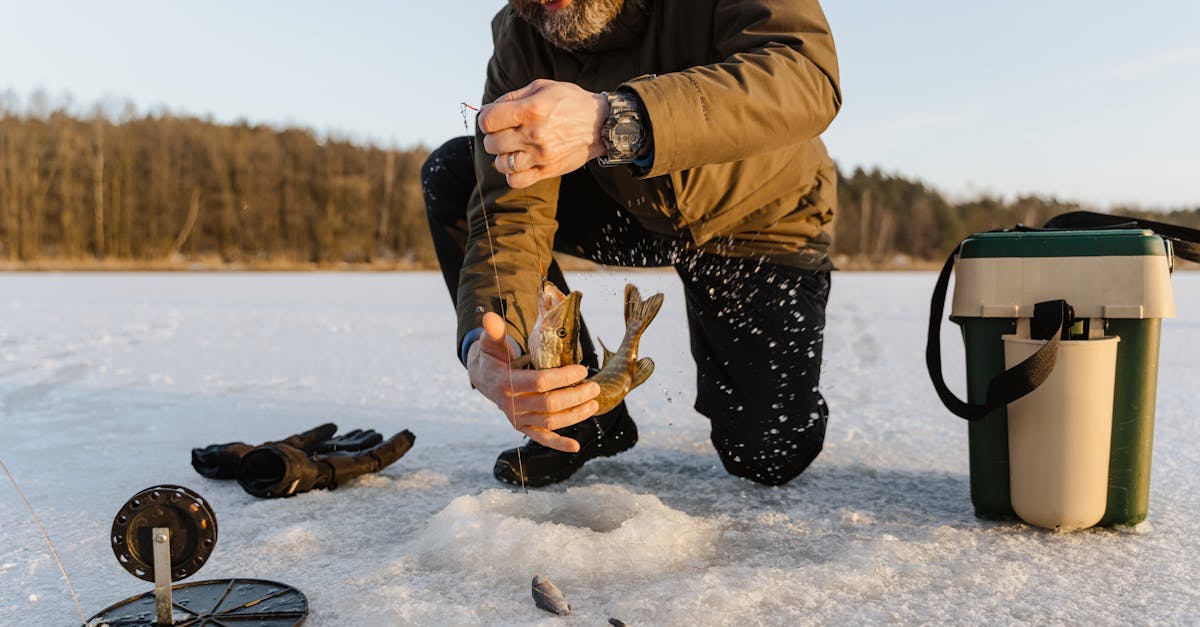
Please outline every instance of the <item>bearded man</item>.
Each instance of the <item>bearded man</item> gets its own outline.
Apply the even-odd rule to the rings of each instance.
[[[829,288],[829,231],[836,200],[836,170],[819,137],[841,106],[834,41],[817,0],[512,0],[493,20],[494,53],[488,65],[476,137],[453,139],[432,153],[422,172],[427,210],[437,254],[458,315],[457,348],[474,387],[497,406],[530,442],[499,455],[493,473],[502,482],[538,486],[565,480],[590,459],[622,452],[637,443],[637,429],[625,405],[596,417],[598,385],[581,382],[598,363],[585,327],[583,364],[543,370],[513,370],[512,360],[526,350],[542,279],[540,267],[565,294],[568,290],[551,250],[619,266],[673,266],[682,280],[697,380],[696,409],[711,421],[711,440],[728,473],[776,486],[797,477],[821,451],[828,413],[819,388],[825,309]]]

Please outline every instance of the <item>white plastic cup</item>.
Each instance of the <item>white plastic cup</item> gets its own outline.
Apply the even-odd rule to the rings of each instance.
[[[1009,462],[1012,506],[1017,515],[1028,523],[1044,528],[1065,531],[1091,527],[1100,521],[1106,511],[1109,457],[1112,429],[1112,417],[1118,336],[1085,340],[1060,341],[1055,367],[1045,382],[1032,393],[1008,405]],[[1042,347],[1047,342],[1010,335],[1003,335],[1006,368],[1012,368]]]

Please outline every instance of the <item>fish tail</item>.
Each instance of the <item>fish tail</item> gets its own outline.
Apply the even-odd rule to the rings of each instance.
[[[627,284],[625,292],[625,320],[627,328],[639,328],[644,329],[656,316],[663,302],[663,295],[658,293],[645,300],[641,300],[639,291],[633,284]]]
[[[637,363],[637,367],[631,379],[630,390],[634,389],[642,384],[650,377],[654,370],[655,364],[651,358],[646,357],[641,359]]]

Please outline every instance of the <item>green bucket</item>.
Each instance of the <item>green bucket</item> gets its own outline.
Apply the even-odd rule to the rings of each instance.
[[[1106,507],[1100,525],[1133,525],[1147,517],[1161,319],[1175,315],[1170,280],[1173,259],[1170,245],[1150,230],[1122,229],[1116,230],[998,232],[977,234],[962,242],[955,265],[955,284],[950,319],[960,326],[966,354],[967,400],[974,405],[984,404],[990,382],[1005,370],[1003,335],[1017,333],[1031,316],[1035,303],[1061,299],[1073,306],[1077,324],[1069,330],[1070,340],[1118,336]],[[971,497],[976,516],[987,519],[1014,518],[1010,488],[1008,411],[1003,407],[968,423]]]

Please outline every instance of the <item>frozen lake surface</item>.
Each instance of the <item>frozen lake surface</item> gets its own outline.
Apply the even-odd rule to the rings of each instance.
[[[725,475],[708,440],[707,421],[691,408],[695,389],[680,288],[673,273],[573,274],[592,330],[613,345],[621,335],[620,292],[627,275],[645,292],[665,291],[666,305],[642,343],[659,368],[629,399],[642,439],[628,454],[591,463],[566,485],[524,493],[496,484],[490,472],[497,452],[520,442],[501,415],[471,389],[455,356],[453,315],[439,274],[2,274],[0,282],[0,451],[53,538],[87,615],[150,588],[117,565],[108,543],[112,517],[129,496],[156,483],[187,485],[210,500],[219,521],[219,545],[196,580],[229,577],[274,579],[298,587],[310,598],[310,625],[603,624],[611,616],[633,625],[935,623],[1043,624],[1200,623],[1200,430],[1196,357],[1200,352],[1200,274],[1174,277],[1179,316],[1164,323],[1149,521],[1132,529],[1097,529],[1067,534],[974,519],[968,493],[966,424],[942,408],[925,374],[923,355],[932,274],[836,274],[828,315],[823,388],[832,410],[825,450],[803,477],[782,488],[766,488]],[[234,483],[202,479],[189,465],[189,449],[210,443],[277,439],[327,421],[391,433],[410,428],[418,437],[413,451],[385,471],[334,490],[269,501],[250,497]],[[0,478],[0,625],[71,625],[80,617],[47,547],[10,484]],[[533,573],[546,573],[566,594],[576,613],[566,620],[535,609],[528,590]],[[962,348],[949,321],[943,327],[948,380],[962,391]]]

